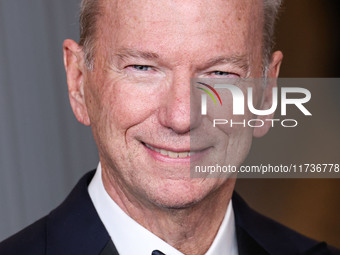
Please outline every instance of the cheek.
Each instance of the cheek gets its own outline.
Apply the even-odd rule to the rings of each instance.
[[[207,117],[211,123],[210,128],[213,129],[218,129],[224,133],[229,136],[233,135],[233,136],[253,131],[249,128],[248,121],[254,117],[252,113],[249,110],[247,101],[248,97],[247,88],[251,86],[251,84],[246,84],[244,85],[238,85],[236,90],[232,93],[227,89],[220,89],[219,92],[223,105],[216,105],[210,100],[207,105],[208,111]],[[259,94],[258,89],[253,88],[253,92],[254,104],[256,108],[259,101]],[[242,96],[235,92],[241,92]]]
[[[131,128],[141,124],[152,115],[156,112],[159,107],[163,93],[155,87],[140,86],[123,81],[118,81],[114,82],[108,82],[102,90],[103,92],[100,98],[103,115],[101,122],[106,122],[106,127],[110,127],[112,133],[113,132],[125,133]]]
[[[251,85],[247,84],[242,87],[238,86],[242,90],[244,97],[242,104],[244,109],[244,114],[238,115],[233,114],[234,107],[238,107],[233,104],[234,100],[232,95],[226,88],[219,91],[223,104],[224,105],[216,105],[212,102],[208,103],[208,114],[206,118],[210,119],[207,126],[209,130],[205,130],[205,133],[210,134],[219,138],[214,140],[218,141],[221,158],[223,155],[226,164],[229,164],[237,166],[241,164],[247,155],[251,145],[252,141],[253,128],[248,125],[248,121],[256,117],[249,111],[247,99],[248,98],[247,89]],[[255,86],[253,86],[253,91],[254,103],[256,107],[260,101],[259,97],[261,93],[261,89],[259,89]],[[215,121],[215,128],[214,125],[214,119]]]

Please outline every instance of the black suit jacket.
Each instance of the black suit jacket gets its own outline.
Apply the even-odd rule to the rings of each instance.
[[[89,196],[87,188],[94,174],[94,170],[84,176],[78,183],[71,193],[63,203],[48,215],[34,223],[15,235],[0,243],[0,255],[119,255],[96,211]],[[246,203],[235,193],[232,198],[235,217],[239,255],[258,254],[286,255],[305,254],[340,254],[340,252],[327,246],[325,243],[318,243],[295,232],[259,214],[248,207]],[[145,255],[143,254],[128,254],[131,255]]]

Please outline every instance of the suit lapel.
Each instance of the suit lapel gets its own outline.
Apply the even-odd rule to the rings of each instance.
[[[109,242],[107,244],[104,248],[99,255],[119,255],[119,254],[114,245],[112,241],[113,240],[109,240]]]
[[[269,255],[269,253],[254,239],[243,229],[239,226],[236,226],[236,228],[237,242],[239,255]]]
[[[278,224],[263,216],[251,209],[239,195],[235,191],[232,198],[235,220],[237,237],[238,247],[240,255],[255,255],[278,254],[282,255],[291,254],[297,254],[297,250],[292,247],[285,247],[285,236],[280,237],[273,233],[277,233],[277,228]],[[273,229],[272,226],[276,226]]]
[[[71,254],[94,255],[118,255],[109,235],[101,221],[93,205],[87,189],[88,185],[93,177],[95,171],[92,171],[84,176],[78,183],[64,202],[57,208],[48,215],[46,230],[47,235],[46,254],[49,255]]]

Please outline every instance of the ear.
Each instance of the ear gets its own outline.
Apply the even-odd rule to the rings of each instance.
[[[267,74],[268,78],[272,78],[274,79],[278,78],[282,61],[283,57],[283,55],[281,51],[277,51],[272,54],[271,64],[270,62],[268,73],[267,71]]]
[[[283,57],[283,56],[282,52],[278,51],[277,51],[273,53],[271,62],[268,68],[267,74],[268,80],[263,92],[263,96],[262,100],[261,109],[270,109],[272,105],[273,101],[273,94],[272,92],[274,87],[277,87],[277,83],[276,79],[278,78],[281,64]],[[253,136],[256,137],[261,137],[265,135],[269,130],[272,125],[272,121],[266,121],[266,119],[273,119],[275,113],[271,113],[273,114],[261,116],[257,116],[257,119],[261,119],[264,123],[264,125],[260,127],[255,127],[253,130]]]
[[[68,39],[63,42],[64,65],[66,71],[69,97],[70,103],[74,114],[79,122],[85,125],[90,126],[90,120],[88,115],[87,108],[85,103],[84,90],[84,72],[85,68],[82,47],[78,45],[75,41]]]

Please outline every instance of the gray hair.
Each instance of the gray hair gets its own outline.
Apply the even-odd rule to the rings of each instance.
[[[80,36],[79,45],[83,47],[85,61],[86,65],[89,70],[93,70],[94,60],[95,47],[96,35],[96,26],[98,18],[102,13],[102,7],[100,4],[100,0],[82,0],[81,5],[79,21],[80,25]]]
[[[80,17],[80,38],[79,45],[83,47],[85,60],[86,65],[89,70],[93,70],[95,48],[96,34],[95,32],[96,28],[97,17],[101,15],[103,6],[101,4],[102,0],[82,0],[81,4]],[[263,0],[264,23],[263,34],[263,42],[262,46],[263,56],[263,68],[265,73],[267,68],[270,62],[271,58],[272,51],[274,46],[274,30],[275,24],[280,6],[281,6],[282,0]]]
[[[274,30],[279,10],[283,0],[263,0],[264,25],[263,30],[263,41],[262,45],[263,59],[263,70],[267,69],[269,64],[271,60],[271,55],[273,51],[274,45]]]

